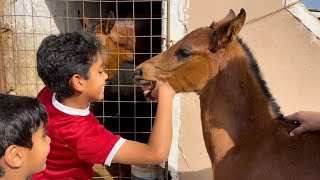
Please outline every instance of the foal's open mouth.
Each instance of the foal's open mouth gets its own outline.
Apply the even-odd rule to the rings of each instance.
[[[156,83],[156,81],[152,81],[141,79],[136,79],[134,80],[137,85],[141,86],[142,92],[143,90],[144,95],[147,100],[154,100],[152,96],[151,95],[151,94],[155,87]]]

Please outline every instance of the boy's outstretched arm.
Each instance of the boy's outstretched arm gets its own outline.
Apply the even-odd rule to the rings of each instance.
[[[156,164],[167,161],[169,155],[172,138],[172,111],[173,99],[175,92],[170,85],[166,82],[157,82],[155,89],[152,92],[152,96],[156,99],[158,99],[158,103],[156,115],[152,131],[149,138],[148,144],[127,140],[120,148],[114,157],[112,161],[124,164]]]

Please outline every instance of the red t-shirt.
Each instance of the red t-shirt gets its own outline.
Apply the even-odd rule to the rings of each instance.
[[[57,101],[54,93],[46,87],[39,92],[38,97],[39,101],[45,106],[48,113],[49,119],[46,128],[48,136],[51,138],[50,151],[46,163],[46,169],[43,171],[32,176],[32,180],[45,179],[91,179],[93,175],[93,171],[92,168],[94,163],[110,165],[115,154],[124,142],[126,140],[117,135],[113,134],[102,126],[90,111],[89,108],[82,110],[72,108],[65,106]]]

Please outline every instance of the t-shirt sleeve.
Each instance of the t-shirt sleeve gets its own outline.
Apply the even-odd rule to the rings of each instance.
[[[114,135],[109,131],[105,129],[105,127],[100,124],[97,125],[92,127],[86,130],[81,136],[78,142],[77,147],[78,155],[81,160],[92,163],[106,164],[106,165],[110,166],[113,158],[116,153],[124,142],[125,140],[118,135]]]

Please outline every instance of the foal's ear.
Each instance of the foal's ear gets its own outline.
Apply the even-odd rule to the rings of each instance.
[[[220,23],[214,29],[214,30],[211,35],[210,48],[211,51],[214,52],[220,49],[226,48],[228,44],[237,38],[237,36],[241,29],[245,21],[246,17],[246,13],[244,9],[241,9],[240,13],[234,18],[230,21],[225,22],[221,24]]]
[[[107,15],[107,18],[104,22],[104,31],[106,34],[110,34],[111,30],[112,30],[115,24],[115,16],[113,12],[114,11],[109,11]]]
[[[85,28],[90,24],[90,20],[87,18],[82,16],[80,12],[80,10],[78,10],[78,14],[79,20],[83,28]]]
[[[231,8],[227,16],[218,22],[219,23],[224,23],[229,21],[235,18],[235,13]],[[217,23],[213,21],[209,27],[213,28],[214,25],[217,24]]]

